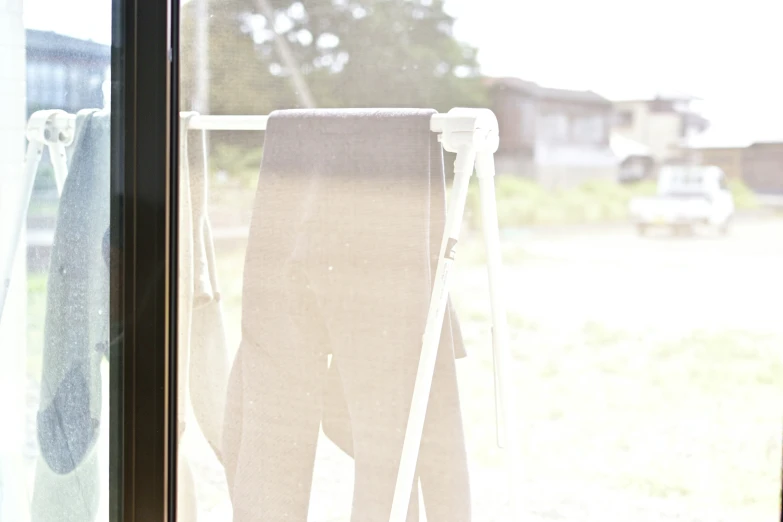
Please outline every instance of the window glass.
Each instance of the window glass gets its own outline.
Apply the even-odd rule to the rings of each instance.
[[[521,100],[520,105],[521,123],[522,135],[525,142],[528,142],[532,141],[535,135],[536,117],[536,107],[534,103],[528,100]]]
[[[64,108],[66,104],[66,100],[68,92],[68,86],[66,83],[66,67],[60,64],[54,68],[54,81],[53,83],[56,100],[55,106]]]
[[[600,116],[583,116],[575,119],[573,126],[573,136],[575,141],[579,143],[593,145],[602,143],[604,140],[604,129],[605,119]]]
[[[109,230],[119,225],[110,218],[110,157],[113,153],[110,113],[101,105],[81,104],[70,92],[85,89],[78,75],[86,57],[78,50],[84,45],[98,45],[103,49],[102,68],[110,66],[111,0],[61,3],[38,0],[0,1],[0,182],[0,419],[0,521],[28,521],[108,522],[109,514],[110,472],[120,465],[109,460],[109,398],[116,393],[109,386],[109,355],[114,345],[109,332],[116,331],[109,314],[111,259],[116,253]]]
[[[52,65],[51,61],[47,63],[45,62],[41,64],[40,72],[41,84],[42,102],[48,105],[52,104],[54,100],[54,90],[52,82]]]
[[[569,117],[565,114],[550,113],[543,115],[540,119],[541,136],[544,141],[548,141],[552,143],[559,143],[566,142],[569,137]]]
[[[780,5],[754,0],[730,8],[714,3],[470,0],[183,0],[180,32],[179,329],[179,520],[389,521],[400,473],[406,429],[424,408],[413,398],[432,290],[448,279],[450,301],[442,310],[435,366],[423,436],[410,489],[402,493],[412,521],[567,520],[771,520],[779,516],[783,385],[780,307],[765,297],[783,291],[783,220],[766,205],[783,192],[783,137],[773,115],[782,111],[783,78],[763,63],[778,63]],[[462,215],[459,168],[454,146],[437,117],[457,108],[492,109],[500,132],[493,184],[471,178]],[[731,178],[732,198],[711,204],[680,187],[692,155],[720,144],[743,150],[742,171]],[[447,214],[455,209],[463,228],[444,235]],[[501,317],[507,318],[510,359],[502,359],[504,335]],[[497,436],[509,425],[515,436],[500,449]],[[502,270],[495,263],[493,234],[498,228]],[[507,382],[511,399],[495,408]]]
[[[74,106],[80,105],[81,99],[82,78],[83,76],[81,70],[75,68],[70,71],[69,101],[69,105]]]
[[[616,117],[615,124],[619,127],[628,127],[632,125],[634,116],[632,111],[626,110],[620,110],[616,113]]]
[[[29,63],[26,68],[27,82],[27,96],[31,103],[35,103],[40,95],[39,92],[39,76],[37,64],[33,63]]]

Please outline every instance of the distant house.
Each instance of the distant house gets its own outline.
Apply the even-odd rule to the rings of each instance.
[[[743,163],[747,146],[702,146],[690,148],[690,157],[694,159],[694,162],[703,165],[710,165],[720,167],[724,172],[728,179],[743,179]]]
[[[48,109],[60,109],[74,113],[85,108],[100,108],[104,107],[103,84],[107,77],[111,61],[111,50],[110,46],[66,36],[55,33],[28,29],[26,35],[27,81],[27,96],[28,116],[37,110]]]
[[[761,194],[783,194],[783,141],[759,141],[750,143],[744,142],[727,143],[697,144],[687,149],[685,154],[692,159],[693,163],[720,167],[726,174],[729,179],[740,179],[752,190]]]
[[[500,145],[496,156],[497,172],[529,177],[549,186],[573,185],[591,179],[617,177],[618,162],[610,147],[610,132],[613,109],[610,101],[593,92],[549,88],[515,78],[489,78],[487,82],[490,93],[491,107],[498,117],[500,129]]]
[[[684,146],[693,137],[705,131],[709,125],[708,121],[696,112],[692,106],[697,99],[691,96],[676,94],[666,95],[662,94],[649,99],[624,100],[614,102],[615,114],[612,131],[621,136],[642,144],[649,148],[650,153],[656,164],[677,163],[690,160],[683,156]]]
[[[634,182],[649,178],[654,174],[656,165],[649,148],[640,143],[613,132],[610,139],[610,146],[618,161],[618,180],[621,182]]]

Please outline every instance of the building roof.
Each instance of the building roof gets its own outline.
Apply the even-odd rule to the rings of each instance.
[[[539,87],[539,97],[546,99],[559,99],[593,103],[608,105],[612,103],[607,99],[592,91],[579,91],[545,87]]]
[[[649,90],[605,92],[603,95],[617,103],[637,103],[648,102],[658,100],[676,102],[690,102],[703,101],[703,99],[686,92],[670,90],[666,91],[649,89]]]
[[[26,29],[26,47],[28,55],[76,55],[106,60],[110,59],[111,55],[111,47],[107,45],[102,44],[89,40],[85,40],[63,35],[54,32]]]
[[[755,141],[748,147],[780,147],[783,143],[783,139],[779,139],[777,140],[769,140]]]
[[[486,78],[486,86],[523,92],[540,99],[571,101],[582,103],[592,103],[606,105],[611,105],[611,101],[604,97],[592,91],[585,91],[564,89],[541,86],[533,82],[511,77],[503,77],[499,78]]]
[[[536,96],[538,92],[538,85],[533,82],[526,81],[518,78],[508,77],[497,78],[493,77],[484,77],[484,83],[488,88],[493,89],[522,93],[531,96]]]
[[[683,145],[683,148],[688,149],[698,150],[721,149],[740,149],[745,148],[751,145],[751,142],[745,141],[705,142],[696,141]]]

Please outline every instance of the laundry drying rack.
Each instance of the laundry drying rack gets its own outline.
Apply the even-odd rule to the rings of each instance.
[[[421,353],[394,496],[390,522],[406,521],[411,488],[413,484],[442,325],[447,304],[454,254],[462,223],[470,179],[475,169],[479,184],[483,235],[485,244],[491,305],[497,436],[498,446],[510,450],[510,505],[514,520],[518,519],[515,490],[517,463],[512,386],[509,375],[511,361],[507,321],[501,281],[501,253],[494,182],[495,173],[494,156],[499,144],[498,124],[495,115],[488,109],[455,108],[448,112],[432,115],[430,126],[445,150],[456,153],[453,187],[448,204],[446,221],[422,345]],[[9,244],[1,245],[0,270],[0,319],[5,305],[15,255],[26,218],[35,180],[44,149],[48,148],[53,167],[58,194],[62,192],[68,170],[67,149],[73,142],[76,131],[76,116],[59,110],[47,110],[34,113],[29,119],[26,132],[28,142],[24,170],[24,182],[20,208],[12,225]],[[211,115],[194,115],[180,122],[191,130],[211,131],[220,130],[247,131],[265,131],[268,117],[259,115],[235,116]]]

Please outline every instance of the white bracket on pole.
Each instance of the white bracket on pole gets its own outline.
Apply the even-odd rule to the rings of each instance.
[[[75,131],[75,117],[61,110],[36,111],[29,119],[26,131],[28,144],[24,166],[24,181],[22,192],[17,200],[20,206],[12,219],[8,244],[0,246],[0,307],[0,319],[2,316],[11,281],[13,265],[22,231],[26,225],[27,213],[44,147],[49,147],[50,156],[54,169],[58,195],[62,192],[67,168],[66,147],[73,142]]]
[[[405,522],[415,474],[440,339],[440,334],[447,304],[451,271],[462,222],[470,179],[475,167],[479,182],[483,233],[485,242],[492,313],[497,433],[499,447],[510,446],[512,450],[516,444],[512,420],[513,414],[511,386],[508,375],[511,360],[508,344],[508,330],[505,306],[500,281],[501,255],[494,184],[494,155],[499,145],[499,133],[497,119],[490,110],[455,108],[446,114],[433,116],[430,129],[440,134],[439,139],[445,150],[456,153],[454,181],[427,320],[418,370],[416,378],[391,511],[390,522]],[[516,460],[513,456],[510,460],[510,505],[516,521],[515,496],[514,491]]]

